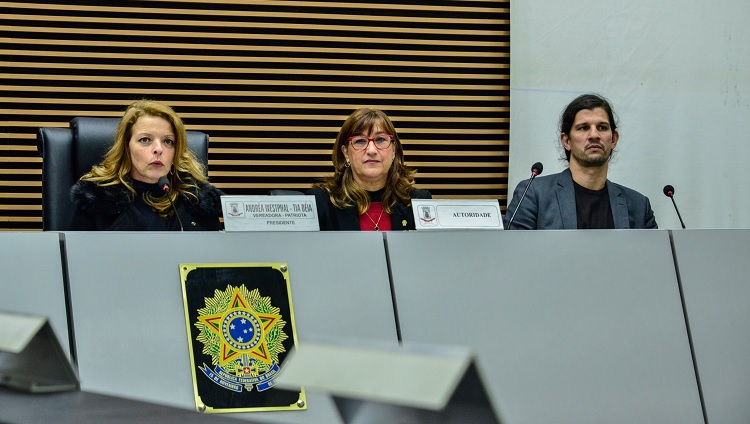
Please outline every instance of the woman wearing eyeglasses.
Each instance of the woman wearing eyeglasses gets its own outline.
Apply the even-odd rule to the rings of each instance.
[[[315,195],[320,226],[322,231],[343,230],[380,231],[413,230],[415,226],[411,204],[411,198],[428,199],[432,197],[428,191],[414,188],[415,170],[405,165],[403,149],[393,124],[385,113],[377,109],[361,108],[354,111],[345,121],[335,141],[332,156],[334,173],[313,186],[307,193]]]

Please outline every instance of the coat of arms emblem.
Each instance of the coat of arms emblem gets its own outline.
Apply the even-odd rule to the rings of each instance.
[[[304,391],[295,392],[274,388],[276,377],[282,372],[285,355],[296,345],[291,301],[286,264],[182,264],[183,291],[196,397],[196,408],[203,412],[243,412],[256,410],[305,409]]]

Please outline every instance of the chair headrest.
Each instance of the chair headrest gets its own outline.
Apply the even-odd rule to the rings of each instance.
[[[73,144],[73,164],[76,175],[82,175],[90,170],[93,165],[100,163],[102,159],[114,142],[116,129],[120,119],[118,118],[105,118],[77,117],[72,119],[70,125],[75,142]]]

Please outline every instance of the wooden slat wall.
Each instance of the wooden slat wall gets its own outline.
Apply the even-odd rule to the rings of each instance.
[[[269,189],[279,188],[303,190],[332,170],[329,153],[341,123],[355,107],[366,105],[381,108],[391,116],[405,147],[407,162],[418,169],[417,186],[430,190],[436,198],[492,198],[506,204],[509,124],[509,1],[440,1],[366,2],[210,0],[116,1],[54,1],[50,2],[0,2],[3,59],[0,80],[2,143],[0,150],[0,230],[41,230],[41,161],[36,151],[36,131],[39,126],[66,127],[74,116],[120,116],[129,103],[144,96],[171,104],[191,128],[210,134],[209,177],[214,184],[229,194],[268,194]]]

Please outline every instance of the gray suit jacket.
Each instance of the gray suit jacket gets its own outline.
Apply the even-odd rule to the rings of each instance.
[[[577,216],[574,186],[571,171],[567,169],[557,174],[535,178],[530,187],[512,223],[512,229],[577,229]],[[634,229],[657,228],[657,224],[648,198],[633,190],[607,180],[606,181],[614,223],[616,229]],[[528,183],[528,179],[520,182],[514,192],[512,200],[507,209],[504,220],[504,224],[507,230],[509,221],[517,207],[521,196]]]

